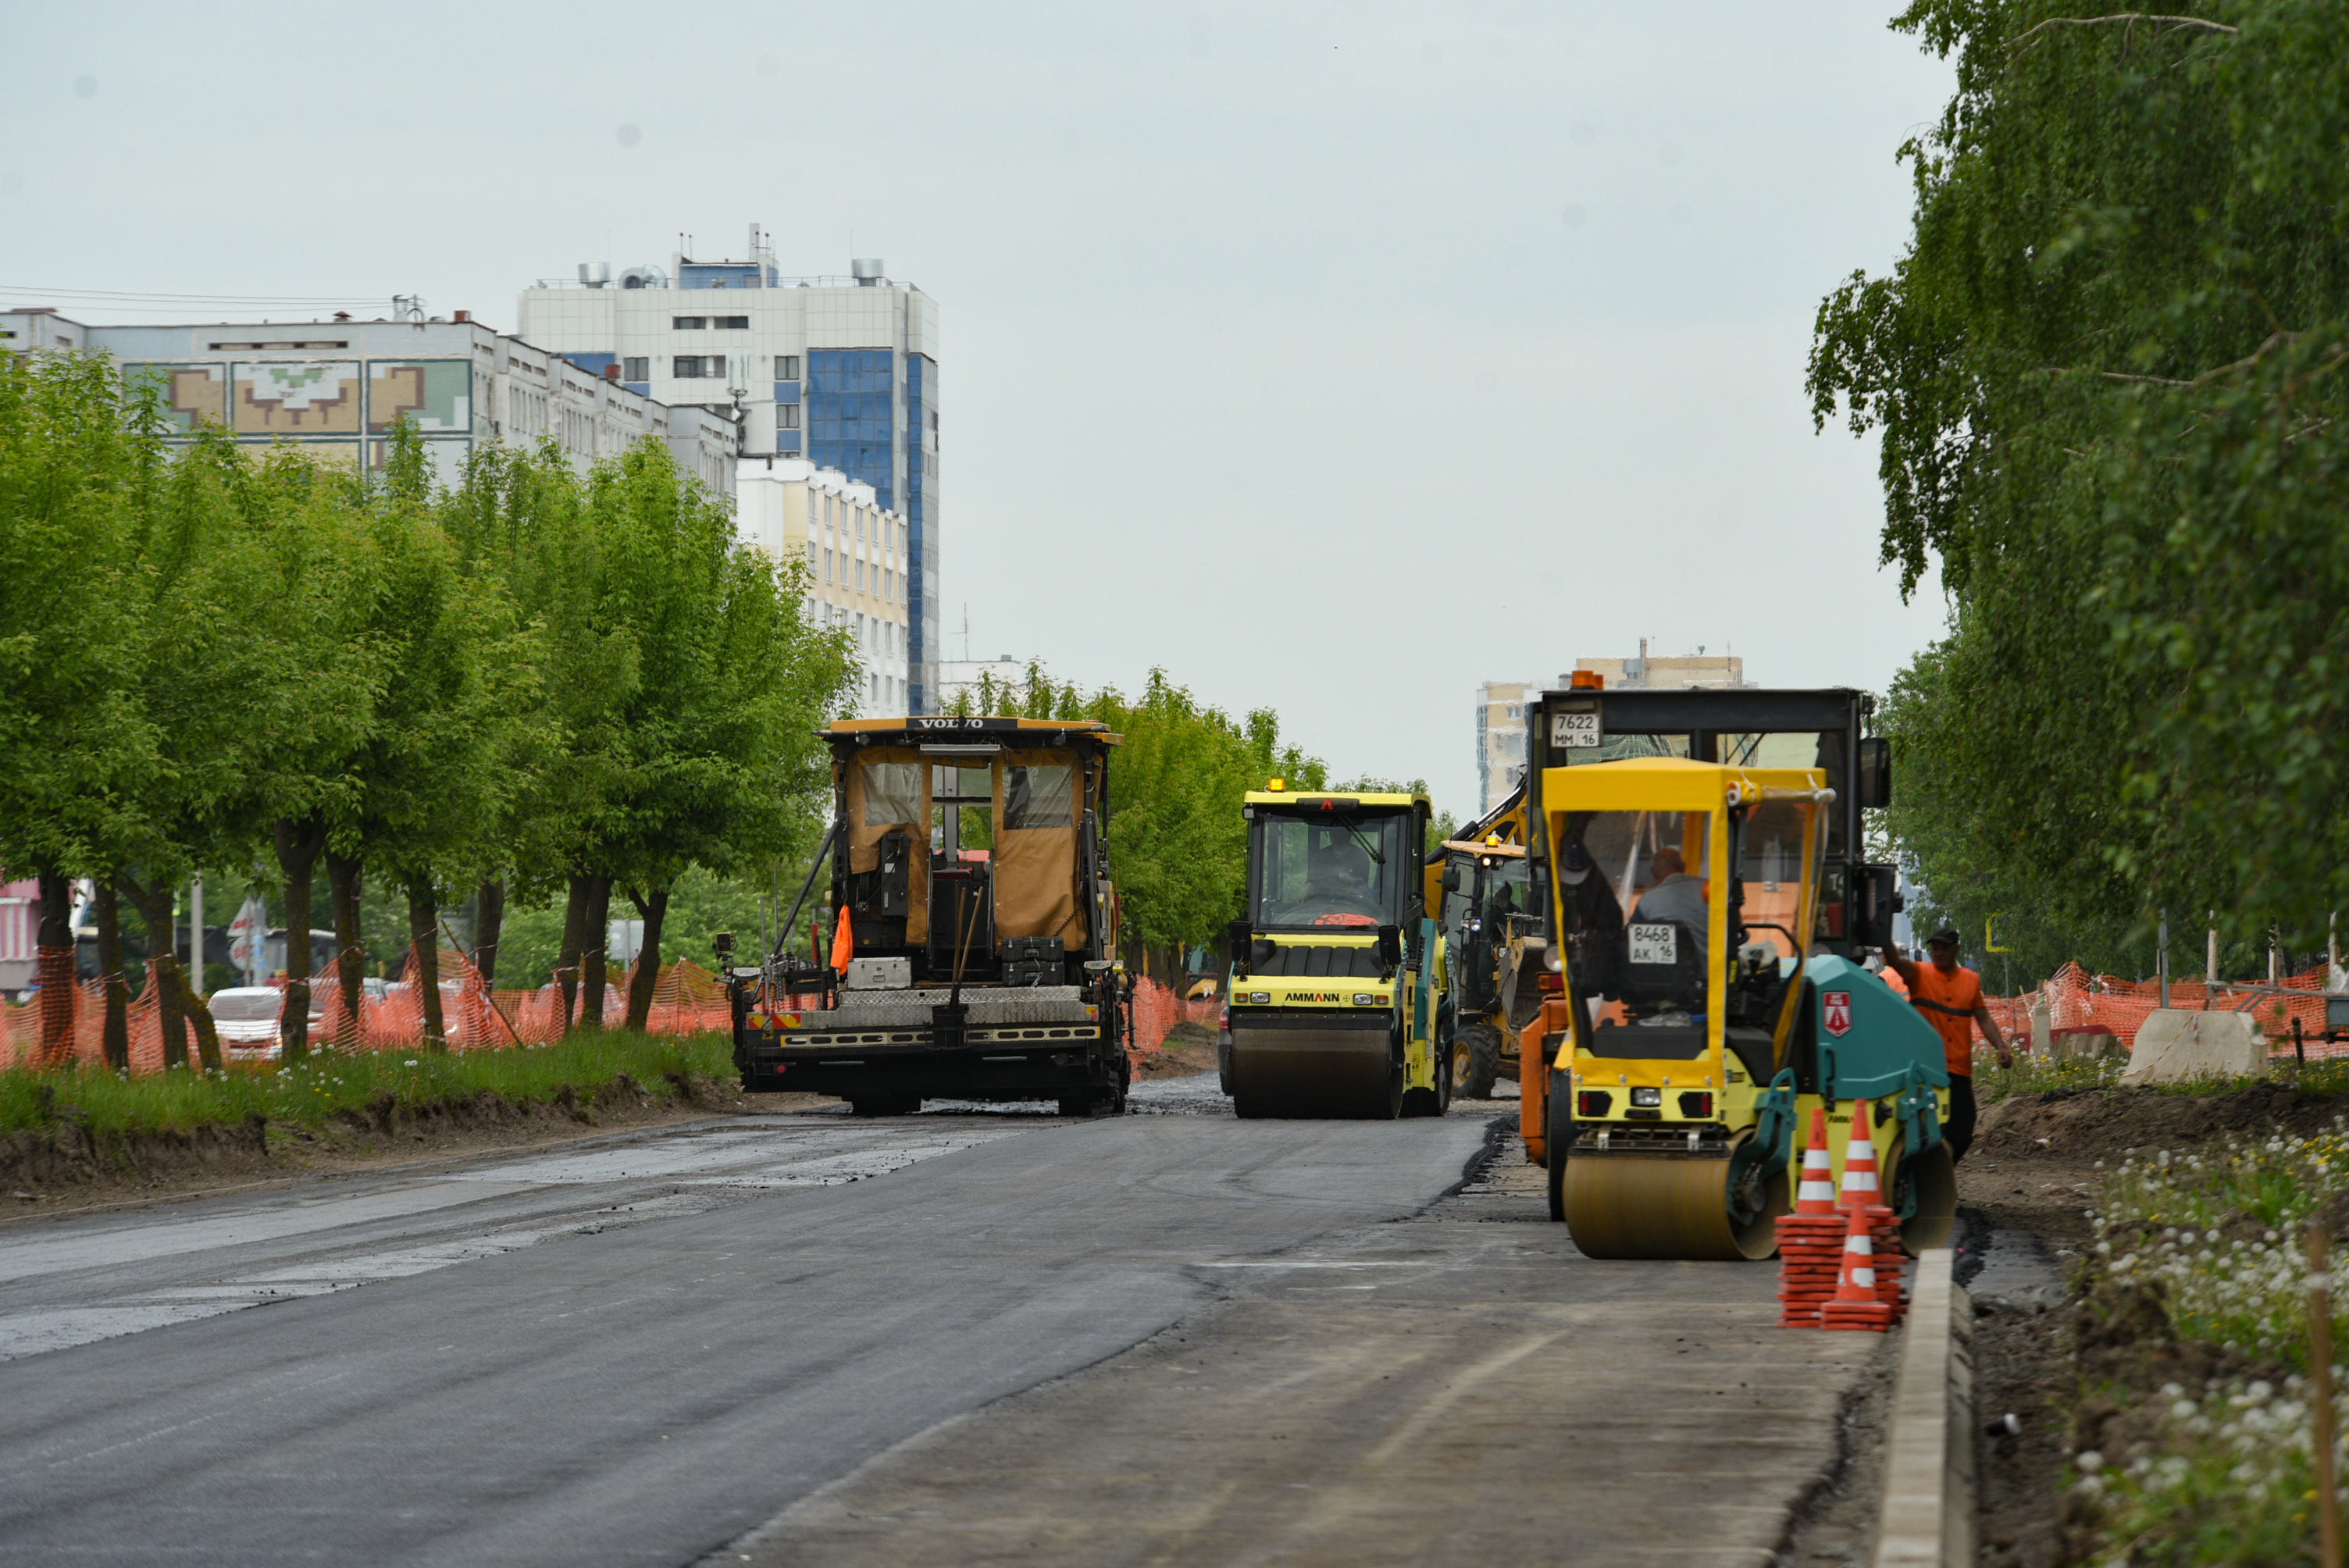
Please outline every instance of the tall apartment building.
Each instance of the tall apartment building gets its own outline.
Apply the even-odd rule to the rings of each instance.
[[[1706,655],[1702,648],[1693,656],[1651,657],[1649,653],[1650,639],[1641,638],[1639,656],[1627,659],[1584,658],[1577,661],[1575,671],[1599,673],[1609,688],[1660,689],[1710,688],[1737,688],[1744,686],[1742,657],[1728,655]],[[1559,686],[1568,685],[1570,676],[1561,676]]]
[[[0,311],[0,349],[103,352],[160,392],[167,418],[191,438],[200,425],[225,426],[240,441],[261,445],[290,440],[319,461],[380,469],[387,433],[403,415],[416,423],[438,478],[453,482],[476,443],[486,440],[527,445],[551,436],[582,468],[650,434],[664,440],[681,469],[720,494],[731,492],[739,436],[734,422],[701,407],[671,407],[513,336],[501,335],[459,313],[450,320],[333,319],[311,323],[88,325],[43,307]]]
[[[1517,783],[1527,759],[1526,704],[1538,688],[1525,682],[1486,682],[1478,686],[1476,707],[1478,774],[1480,789],[1479,818],[1493,810]]]
[[[747,260],[709,261],[674,253],[669,266],[631,265],[614,279],[608,265],[579,267],[577,280],[544,279],[518,297],[521,335],[667,405],[698,404],[738,422],[745,455],[803,458],[872,489],[877,506],[904,519],[909,538],[910,711],[932,711],[926,671],[938,657],[938,313],[935,302],[913,284],[888,281],[880,260],[854,260],[849,277],[783,278],[763,233],[753,226]]]
[[[802,561],[809,568],[808,614],[812,620],[848,627],[855,636],[867,686],[859,701],[861,717],[894,716],[910,712],[909,523],[902,514],[880,506],[874,488],[801,458],[745,458],[737,475],[738,533],[745,542],[780,562]]]

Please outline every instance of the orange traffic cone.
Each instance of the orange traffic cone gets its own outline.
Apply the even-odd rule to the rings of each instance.
[[[1782,1266],[1780,1291],[1783,1326],[1818,1327],[1820,1307],[1837,1289],[1846,1222],[1837,1209],[1825,1111],[1815,1106],[1808,1148],[1805,1155],[1795,1212],[1778,1216],[1775,1223]]]
[[[1870,1219],[1860,1207],[1850,1209],[1839,1286],[1834,1297],[1823,1304],[1820,1309],[1823,1328],[1882,1332],[1890,1326],[1892,1309],[1878,1297]]]
[[[1838,1206],[1848,1209],[1867,1210],[1882,1206],[1878,1161],[1872,1138],[1873,1103],[1870,1099],[1853,1101],[1850,1138],[1847,1147]]]

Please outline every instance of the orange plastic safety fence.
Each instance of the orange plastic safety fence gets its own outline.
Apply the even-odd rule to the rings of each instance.
[[[2028,1045],[2033,1006],[2044,1002],[2051,1032],[2103,1027],[2130,1047],[2146,1017],[2160,1006],[2160,982],[2091,974],[2069,963],[2037,990],[2013,998],[1987,998],[1986,1006],[2004,1035]],[[2222,982],[2213,987],[2199,980],[2173,980],[2168,984],[2170,1008],[2251,1013],[2268,1041],[2271,1055],[2290,1055],[2293,1049],[2293,1021],[2299,1021],[2304,1051],[2310,1057],[2349,1056],[2349,1044],[2324,1043],[2326,967],[2321,965],[2281,980],[2282,992]],[[1987,1045],[1978,1025],[1975,1031],[1978,1048]]]

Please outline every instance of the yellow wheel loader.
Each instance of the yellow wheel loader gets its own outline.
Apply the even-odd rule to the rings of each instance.
[[[1543,1068],[1526,1110],[1542,1128],[1528,1148],[1547,1168],[1552,1207],[1585,1255],[1601,1258],[1762,1259],[1775,1252],[1773,1218],[1787,1209],[1788,1170],[1813,1107],[1826,1109],[1838,1172],[1856,1114],[1875,1143],[1891,1203],[1913,1248],[1946,1241],[1956,1210],[1954,1172],[1941,1132],[1949,1086],[1939,1037],[1908,1004],[1861,966],[1816,943],[1826,849],[1837,798],[1823,769],[1755,767],[1653,754],[1543,771],[1537,798],[1553,991],[1521,1035],[1522,1047]]]
[[[1275,787],[1246,794],[1243,808],[1248,829],[1247,916],[1233,923],[1223,1083],[1240,1117],[1369,1118],[1444,1114],[1451,1099],[1450,1074],[1439,1047],[1444,1000],[1444,944],[1430,909],[1421,850],[1431,809],[1425,796],[1396,793],[1292,792]]]
[[[1490,1099],[1498,1078],[1518,1078],[1517,1032],[1536,1014],[1541,1000],[1538,984],[1545,944],[1526,850],[1526,789],[1521,783],[1496,809],[1428,855],[1428,865],[1440,869],[1440,886],[1430,892],[1430,905],[1440,908],[1449,960],[1452,1009],[1446,1047],[1454,1094],[1472,1099]]]

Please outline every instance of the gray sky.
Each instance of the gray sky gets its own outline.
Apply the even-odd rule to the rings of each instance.
[[[1894,149],[1940,113],[1951,72],[1886,27],[1882,3],[1815,5],[406,5],[392,13],[287,5],[44,7],[13,19],[0,144],[0,304],[57,304],[88,320],[206,319],[229,313],[150,306],[103,314],[42,289],[382,299],[407,291],[511,330],[517,288],[589,261],[665,263],[683,230],[701,253],[740,254],[750,222],[771,229],[785,272],[841,273],[854,251],[936,295],[943,317],[940,503],[947,653],[992,655],[1041,655],[1058,676],[1136,688],[1153,664],[1233,713],[1265,704],[1339,771],[1428,777],[1442,805],[1474,804],[1474,686],[1484,678],[1553,679],[1578,656],[1731,649],[1764,684],[1882,686],[1943,624],[1933,583],[1909,607],[1877,562],[1875,443],[1812,432],[1801,378],[1817,299],[1853,268],[1884,269],[1905,238],[1909,192]]]

